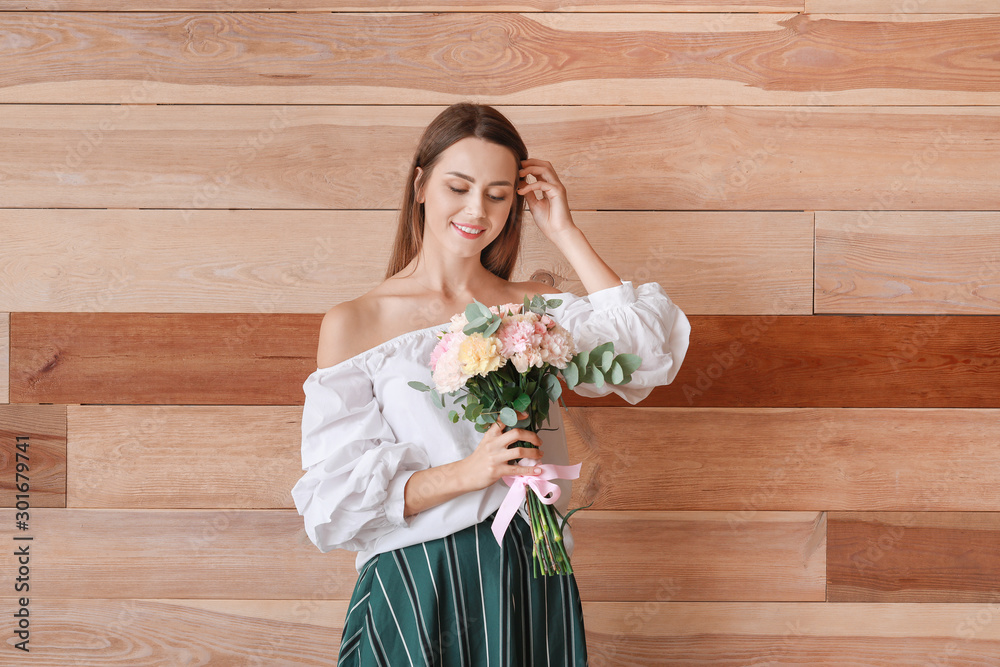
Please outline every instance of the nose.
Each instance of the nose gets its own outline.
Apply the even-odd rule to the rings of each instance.
[[[466,207],[472,218],[477,220],[483,217],[485,207],[481,197],[479,196],[470,196]]]

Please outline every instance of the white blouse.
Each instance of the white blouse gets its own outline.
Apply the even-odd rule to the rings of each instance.
[[[307,535],[323,554],[335,548],[357,551],[356,567],[359,574],[365,562],[376,554],[438,538],[479,523],[499,507],[509,488],[501,479],[485,489],[467,493],[409,517],[404,517],[404,485],[414,472],[465,458],[475,450],[483,436],[470,420],[449,421],[452,397],[445,394],[445,409],[433,405],[430,395],[407,386],[412,379],[433,386],[428,361],[438,339],[434,334],[447,330],[450,321],[399,335],[349,359],[311,373],[303,384],[305,399],[302,421],[302,469],[306,471],[290,491],[299,514],[303,516]],[[628,384],[617,386],[606,383],[599,390],[592,384],[578,384],[573,391],[583,397],[600,397],[613,392],[634,405],[647,397],[656,386],[670,384],[678,372],[689,345],[690,321],[655,281],[634,288],[630,280],[583,297],[567,292],[544,294],[545,299],[562,298],[561,306],[546,311],[573,335],[579,351],[613,340],[615,353],[637,353],[643,360]],[[576,463],[569,460],[560,403],[552,401],[548,420],[539,433],[545,455],[541,462],[566,465]],[[555,505],[564,516],[569,507],[572,481],[555,479],[562,493]],[[568,525],[564,532],[566,552],[572,554],[572,535]]]

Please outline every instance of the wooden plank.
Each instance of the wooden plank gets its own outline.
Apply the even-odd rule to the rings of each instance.
[[[993,665],[1000,657],[999,608],[994,604],[957,603],[953,604],[864,603],[652,602],[640,603],[583,602],[589,662],[592,667],[701,664],[713,667],[744,667],[749,664],[826,665],[842,666],[846,655],[857,665]],[[260,600],[33,598],[31,612],[46,621],[45,635],[32,633],[30,664],[100,667],[116,663],[135,665],[172,664],[185,651],[198,651],[199,658],[214,663],[249,665],[329,665],[336,660],[348,601],[304,599]]]
[[[946,215],[922,212],[836,211],[816,213],[815,253],[815,300],[817,313],[951,313],[1000,314],[1000,255],[995,251],[1000,245],[1000,212],[953,212]]]
[[[911,19],[922,14],[947,14],[970,13],[992,14],[1000,13],[1000,7],[995,0],[805,0],[806,11],[810,13],[887,13],[891,19],[899,21]]]
[[[570,507],[593,504],[591,510],[723,511],[734,536],[761,511],[827,510],[942,511],[988,511],[996,509],[995,485],[1000,473],[995,444],[996,409],[802,408],[624,408],[612,410],[575,407],[563,414],[570,461],[583,463],[580,480],[574,483]],[[301,406],[110,406],[67,406],[71,477],[66,481],[68,506],[112,509],[203,508],[294,508],[289,491],[302,474],[299,464]],[[620,433],[629,433],[628,448],[620,445]],[[214,456],[203,456],[208,442]],[[669,447],[662,446],[669,430]]]
[[[834,513],[830,516],[827,571],[829,600],[840,602],[1000,602],[1000,512],[968,513],[946,512],[890,513]],[[1000,498],[995,490],[990,495],[994,508],[1000,509]]]
[[[1000,324],[994,316],[933,317],[923,316],[690,316],[698,343],[689,349],[673,384],[655,388],[643,407],[1000,407],[1000,367],[994,362],[1000,354]],[[11,317],[11,401],[17,403],[144,403],[301,405],[303,380],[315,369],[315,345],[321,314],[273,314],[13,313]],[[566,405],[627,406],[616,394],[588,400],[566,392]]]
[[[1000,153],[992,142],[1000,130],[1000,108],[996,107],[566,107],[500,107],[519,129],[532,154],[555,164],[574,210],[996,210],[1000,194]],[[0,142],[23,146],[27,150],[0,154],[7,187],[0,191],[0,208],[292,208],[397,209],[412,151],[424,127],[443,109],[436,107],[189,106],[185,105],[101,106],[75,105],[9,105],[0,119]],[[129,109],[124,118],[116,118],[120,109]],[[351,157],[364,154],[363,165]]]
[[[59,103],[71,96],[75,103],[240,104],[445,104],[473,97],[488,104],[640,104],[773,105],[778,104],[939,105],[1000,103],[999,74],[990,64],[1000,20],[996,15],[925,15],[918,21],[900,21],[884,14],[722,13],[340,13],[75,13],[45,14],[7,12],[4,26],[18,43],[41,45],[0,55],[0,103]],[[964,53],[961,59],[940,57],[957,49]],[[61,65],[72,57],[71,71]],[[455,51],[455,43],[471,45]]]
[[[34,507],[66,507],[66,456],[67,450],[66,405],[0,405],[0,438],[3,454],[0,458],[0,507],[14,508],[19,500],[27,502],[28,522]]]
[[[598,509],[693,510],[727,510],[726,519],[734,533],[761,510],[900,510],[904,511],[993,510],[997,508],[996,479],[1000,478],[1000,462],[996,456],[997,410],[897,409],[872,407],[863,409],[807,408],[761,409],[734,408],[656,409],[652,408],[572,409],[565,421],[571,461],[583,461],[580,480],[574,483],[573,507],[593,502]],[[622,433],[628,433],[627,446],[622,446]]]
[[[355,552],[335,550],[323,555],[307,538],[296,510],[126,510],[66,508],[33,511],[33,537],[47,546],[32,559],[32,564],[47,576],[32,581],[32,593],[37,597],[126,598],[164,597],[285,599],[298,597],[318,599],[349,599],[356,581]],[[571,519],[578,533],[573,559],[584,600],[643,600],[658,586],[667,585],[674,600],[822,600],[825,583],[825,522],[819,513],[762,513],[739,534],[732,533],[719,513],[580,512]],[[10,540],[14,527],[10,509],[0,534]],[[608,544],[617,544],[617,559],[609,558]]]
[[[316,344],[322,314],[269,314],[89,313],[12,313],[12,365],[11,398],[15,403],[92,403],[271,404],[302,404],[302,382],[316,367]],[[54,327],[38,338],[45,327]]]
[[[589,664],[598,667],[617,665],[709,665],[713,667],[742,667],[755,664],[858,666],[992,665],[1000,662],[1000,606],[995,604],[819,603],[739,603],[649,602],[639,604],[583,602],[588,644]]]
[[[699,341],[689,349],[674,383],[654,389],[643,406],[759,407],[1000,407],[1000,367],[994,362],[1000,354],[1000,321],[994,316],[874,316],[832,316],[781,316],[748,318],[727,316],[691,317],[692,339]],[[626,405],[614,394],[589,401],[587,405]],[[567,394],[566,405],[583,405],[575,394]]]
[[[793,601],[825,601],[825,564],[826,516],[818,512],[763,512],[736,531],[724,512],[618,512],[582,511],[571,517],[574,539],[573,568],[583,600],[650,600],[650,593],[669,597],[656,599],[714,601],[748,600]]]
[[[71,405],[66,409],[69,435],[69,466],[73,473],[66,481],[67,506],[78,508],[132,509],[231,508],[254,509],[295,508],[289,491],[302,475],[300,449],[302,408],[298,406],[282,407],[244,406],[122,406]]]
[[[470,12],[474,11],[563,12],[735,12],[803,11],[804,0],[636,0],[630,2],[610,0],[519,0],[515,2],[492,2],[488,0],[464,0],[460,3],[428,0],[384,0],[370,3],[345,0],[276,0],[264,3],[257,0],[145,0],[131,2],[127,0],[101,0],[100,11],[125,12],[129,11],[156,12],[178,11],[205,12],[211,11],[242,12],[391,12],[404,10],[408,12]],[[0,0],[0,11],[22,11],[26,9],[43,9],[47,11],[94,11],[93,0],[46,0],[42,6],[27,6],[14,0]]]
[[[395,211],[287,211],[276,217],[273,211],[0,209],[0,235],[9,253],[0,259],[0,270],[10,287],[0,295],[0,310],[71,312],[84,309],[105,312],[323,313],[337,302],[354,298],[381,282],[391,249],[397,215]],[[808,314],[812,312],[813,214],[797,212],[635,212],[575,211],[574,219],[601,256],[625,279],[638,284],[652,280],[671,287],[671,296],[687,313],[730,314]],[[523,222],[521,258],[512,280],[545,279],[555,290],[586,294],[584,287],[557,247],[542,235],[528,214]],[[638,237],[644,240],[642,253],[632,241]]]
[[[9,313],[0,313],[0,403],[9,403],[9,354],[10,350],[9,339]]]
[[[3,664],[86,667],[176,665],[193,663],[254,667],[299,665],[304,666],[327,667],[336,661],[348,602],[319,600],[309,598],[272,600],[245,599],[227,600],[169,599],[74,599],[31,596],[29,608],[31,616],[29,652],[20,662],[7,662]],[[18,610],[15,599],[4,599],[4,609]],[[9,644],[18,641],[12,629]],[[12,656],[15,651],[12,645],[4,648]]]

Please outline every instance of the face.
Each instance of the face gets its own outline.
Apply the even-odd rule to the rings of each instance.
[[[465,137],[444,150],[417,193],[417,201],[424,203],[425,225],[425,241],[430,236],[457,254],[468,256],[477,255],[502,233],[514,201],[519,163],[513,152],[506,147],[475,137]],[[416,174],[424,173],[419,166]]]

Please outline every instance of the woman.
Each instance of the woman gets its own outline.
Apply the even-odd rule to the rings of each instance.
[[[384,282],[366,294],[331,308],[322,321],[316,370],[304,383],[302,467],[306,472],[291,491],[311,541],[324,553],[336,547],[357,551],[358,579],[347,611],[338,665],[586,665],[587,651],[581,603],[574,575],[533,576],[530,535],[524,512],[514,517],[499,546],[489,527],[508,489],[502,476],[537,474],[530,461],[569,464],[560,410],[551,411],[547,431],[507,430],[499,420],[483,435],[467,420],[454,423],[422,393],[406,385],[410,380],[429,381],[429,355],[452,317],[475,299],[488,305],[520,303],[535,292],[563,302],[548,312],[574,335],[581,350],[612,340],[617,351],[638,353],[644,360],[628,385],[578,385],[575,392],[588,397],[615,392],[635,405],[656,386],[673,381],[687,348],[690,328],[686,317],[655,282],[633,288],[604,263],[572,220],[563,187],[549,162],[530,158],[518,132],[504,116],[489,106],[458,102],[439,114],[424,131],[409,173],[393,251]],[[545,283],[508,281],[517,261],[525,199],[539,230],[567,257],[590,296],[554,291]],[[570,482],[558,479],[563,492],[556,506],[565,514],[570,496]],[[537,448],[511,447],[518,440],[532,442]],[[567,551],[572,552],[572,532],[564,532]]]

